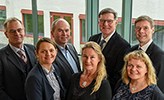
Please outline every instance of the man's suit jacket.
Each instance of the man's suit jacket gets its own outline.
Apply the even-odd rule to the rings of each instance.
[[[106,62],[106,68],[108,76],[109,81],[112,88],[113,91],[114,89],[114,88],[117,82],[121,77],[121,70],[123,66],[124,63],[123,58],[126,51],[130,48],[130,44],[126,41],[125,41],[116,31],[113,35],[106,44],[106,45],[102,51],[103,55],[105,56]],[[101,37],[102,33],[101,33],[93,35],[89,39],[89,41],[93,41],[99,44],[101,40]]]
[[[67,90],[69,86],[71,77],[72,77],[72,74],[74,74],[73,70],[71,66],[67,60],[64,56],[59,48],[60,47],[57,47],[58,51],[56,58],[54,62],[55,66],[56,65],[55,67],[59,67],[58,68],[60,72],[59,76],[61,77],[63,84],[63,85],[65,88]],[[77,66],[77,68],[79,71],[79,72],[81,71],[80,64],[77,51],[76,50],[72,44],[69,43],[67,44],[68,48],[67,48],[70,53],[75,61]]]
[[[157,79],[157,84],[163,93],[164,93],[164,78],[163,80],[164,76],[164,51],[161,50],[163,49],[161,49],[153,42],[152,42],[146,51],[147,54],[150,58],[156,71]],[[134,46],[129,50],[132,51],[137,50],[139,46],[140,45],[136,45]]]
[[[46,75],[45,75],[43,70],[40,64],[38,63],[30,72],[28,75],[27,80],[26,78],[25,88],[27,99],[28,100],[54,100],[53,95],[55,92],[51,86],[47,78],[46,79]],[[56,69],[55,68],[54,74],[59,84],[61,90],[60,92],[61,100],[64,100],[65,94],[65,90],[62,84],[62,82],[59,76],[58,77],[58,73]]]
[[[27,74],[24,68],[22,67],[24,67],[20,61],[19,59],[20,59],[10,47],[8,44],[7,46],[1,49],[0,52],[0,100],[26,100],[25,92],[24,89],[24,85]],[[26,54],[28,58],[28,60],[31,66],[34,66],[36,62],[34,51],[35,51],[35,47],[31,45],[25,44],[24,46]]]

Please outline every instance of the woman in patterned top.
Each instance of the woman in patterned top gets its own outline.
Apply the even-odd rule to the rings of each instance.
[[[122,70],[122,81],[121,81],[119,86],[116,91],[115,95],[113,96],[112,100],[164,100],[164,95],[161,91],[156,84],[157,84],[156,76],[155,71],[155,70],[150,59],[146,53],[144,51],[140,50],[136,50],[136,51],[131,52],[124,57],[125,64]]]

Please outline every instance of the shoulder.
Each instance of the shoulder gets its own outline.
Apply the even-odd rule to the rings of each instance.
[[[95,34],[91,36],[90,35],[89,41],[93,41],[99,39],[97,38],[101,37],[101,34],[103,33],[97,33],[99,34]]]
[[[6,46],[0,49],[0,53],[4,52],[9,49],[9,45]]]
[[[30,44],[24,44],[25,47],[31,49],[31,50],[35,50],[35,46]]]
[[[155,85],[153,89],[153,93],[152,100],[164,100],[164,95],[157,85]]]
[[[27,78],[28,79],[32,80],[35,79],[41,79],[42,74],[41,73],[42,68],[39,67],[42,67],[38,64],[36,64],[31,70],[28,75]]]
[[[153,42],[152,43],[150,46],[151,49],[152,47],[153,52],[158,52],[156,53],[163,54],[164,56],[164,51],[157,45]]]
[[[120,36],[120,33],[119,35],[116,31],[111,38],[112,40],[112,38],[116,40],[117,41],[116,44],[118,42],[119,43],[127,45],[130,45],[125,39]]]
[[[103,79],[105,80],[102,80],[101,87],[100,88],[106,89],[110,91],[111,93],[111,87],[109,81],[107,79]]]

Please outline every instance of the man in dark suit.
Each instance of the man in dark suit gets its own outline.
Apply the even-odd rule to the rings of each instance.
[[[163,93],[164,93],[164,79],[163,81],[164,73],[164,51],[157,46],[153,41],[152,36],[153,38],[154,28],[154,24],[153,19],[148,16],[141,16],[137,18],[135,22],[135,33],[136,37],[139,42],[140,43],[136,45],[131,48],[130,51],[135,51],[133,50],[141,49],[145,51],[147,53],[151,60],[156,70],[157,80],[157,84]]]
[[[98,22],[98,23],[101,33],[97,34],[94,35],[89,38],[89,41],[94,41],[101,45],[102,47],[102,51],[105,57],[106,61],[106,67],[108,75],[108,79],[110,83],[113,92],[115,87],[115,86],[117,82],[121,77],[121,70],[123,66],[124,62],[123,63],[123,58],[126,51],[130,48],[130,44],[119,35],[116,31],[116,27],[118,23],[117,17],[117,13],[112,9],[110,8],[106,8],[102,10],[101,10],[98,16],[99,17]],[[105,40],[105,43],[103,44],[101,44],[102,39],[103,40]]]
[[[7,38],[8,38],[9,44],[1,49],[0,50],[0,91],[0,100],[26,100],[25,92],[24,89],[24,85],[26,77],[28,73],[35,64],[36,62],[34,50],[35,50],[34,46],[27,44],[23,44],[23,42],[25,34],[24,27],[21,21],[18,19],[14,17],[7,19],[4,24],[4,28],[5,30],[4,32]],[[18,51],[21,51],[24,57],[24,59],[22,59],[20,55],[19,56]]]
[[[70,43],[68,43],[68,42],[70,38],[70,27],[69,23],[64,19],[60,18],[58,19],[56,19],[52,24],[52,28],[51,32],[52,36],[57,44],[58,53],[56,58],[54,62],[57,66],[60,71],[60,75],[64,86],[66,90],[68,89],[72,75],[73,74],[81,71],[80,66],[79,57],[78,59],[78,54],[74,46]]]

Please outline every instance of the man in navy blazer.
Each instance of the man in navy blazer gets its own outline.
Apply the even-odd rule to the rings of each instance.
[[[72,75],[73,74],[78,72],[81,71],[80,64],[77,51],[76,50],[74,46],[70,43],[68,43],[68,42],[70,38],[70,27],[69,23],[64,19],[61,18],[57,19],[52,23],[52,27],[51,32],[52,36],[57,44],[58,53],[56,58],[54,62],[57,66],[60,71],[60,75],[59,76],[61,77],[63,84],[64,88],[65,86],[66,92],[69,87],[70,82]]]
[[[99,18],[98,24],[100,29],[101,33],[97,34],[94,35],[89,38],[89,41],[93,41],[99,44],[101,44],[101,41],[104,40],[105,40],[105,42],[102,46],[102,53],[104,54],[106,61],[106,68],[108,75],[108,79],[110,83],[113,92],[115,87],[115,86],[117,82],[121,77],[121,70],[123,66],[124,63],[123,58],[126,51],[130,48],[130,44],[119,35],[116,31],[116,27],[118,22],[117,18],[117,14],[113,9],[109,8],[104,8],[106,9],[101,10],[98,16]]]
[[[26,100],[25,92],[24,89],[24,85],[26,77],[28,73],[35,64],[36,62],[35,55],[34,50],[35,52],[35,47],[31,45],[27,44],[23,44],[23,40],[25,35],[24,27],[21,21],[18,19],[14,17],[7,19],[5,23],[4,24],[5,34],[8,39],[9,43],[7,46],[0,49],[0,100]],[[26,62],[20,58],[18,53],[16,52],[20,50],[23,52],[26,59]]]
[[[131,48],[130,51],[135,51],[133,50],[141,49],[145,51],[147,53],[151,60],[156,70],[157,80],[157,84],[163,93],[164,93],[164,79],[163,81],[164,73],[164,51],[156,45],[153,41],[152,36],[153,38],[154,28],[154,24],[153,19],[148,16],[142,15],[144,16],[140,16],[136,19],[135,24],[135,33],[136,37],[139,42],[140,43],[136,45]]]

